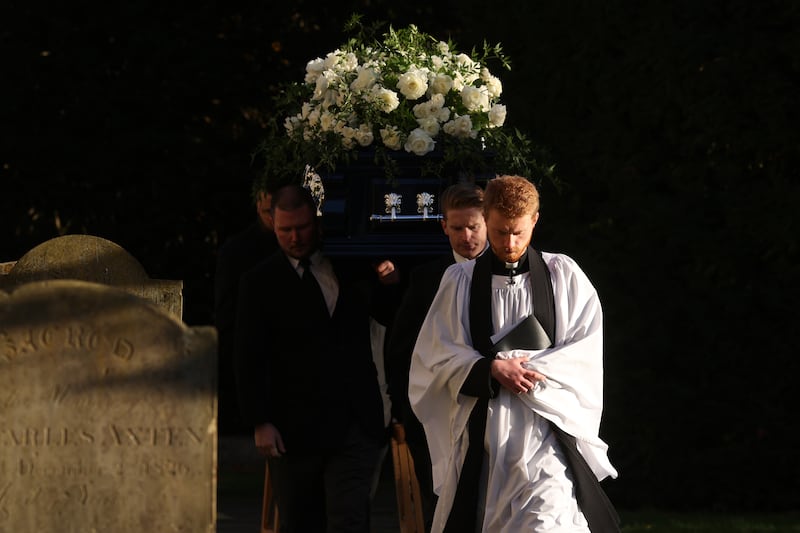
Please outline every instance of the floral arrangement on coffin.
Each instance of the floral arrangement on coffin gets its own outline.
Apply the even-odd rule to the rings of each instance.
[[[349,162],[364,153],[370,153],[376,165],[383,166],[390,181],[397,173],[400,154],[411,154],[420,158],[424,173],[441,175],[445,168],[474,174],[483,171],[515,173],[534,179],[553,178],[553,167],[540,163],[544,153],[522,133],[505,127],[507,108],[501,101],[503,82],[486,67],[489,60],[497,60],[506,70],[511,67],[500,46],[484,44],[482,52],[462,53],[452,43],[439,40],[413,26],[396,30],[391,28],[379,38],[371,37],[377,30],[364,28],[356,14],[348,23],[346,31],[358,30],[357,35],[332,52],[308,62],[304,80],[287,86],[277,102],[278,119],[283,119],[283,132],[276,132],[260,146],[267,164],[276,158],[310,165],[320,171],[334,171],[337,164]],[[285,168],[288,162],[277,163]]]

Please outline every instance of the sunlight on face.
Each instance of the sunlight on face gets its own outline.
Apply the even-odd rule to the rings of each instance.
[[[490,209],[486,222],[488,238],[493,252],[500,260],[510,263],[516,262],[521,258],[531,241],[532,233],[539,216],[538,212],[532,215],[526,215],[509,219],[494,209]]]
[[[458,209],[449,209],[446,213],[446,217],[442,222],[443,231],[448,237],[452,249],[461,256],[468,259],[472,259],[478,256],[484,249],[486,245],[486,227],[481,208],[477,207],[469,207]]]

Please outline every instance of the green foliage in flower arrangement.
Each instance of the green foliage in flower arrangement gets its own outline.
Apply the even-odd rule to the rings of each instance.
[[[519,174],[537,182],[544,180],[557,181],[545,148],[536,146],[522,131],[505,126],[507,107],[501,103],[502,83],[486,66],[491,61],[498,62],[503,69],[511,68],[500,44],[491,45],[485,42],[480,50],[473,49],[470,54],[459,52],[452,42],[439,40],[412,25],[399,29],[392,28],[380,35],[381,22],[365,27],[359,15],[353,15],[344,30],[355,35],[334,51],[308,62],[304,81],[287,84],[276,99],[274,123],[256,154],[264,159],[266,180],[283,181],[286,168],[300,176],[306,163],[323,172],[332,172],[366,153],[383,169],[389,182],[398,174],[398,159],[409,154],[418,157],[423,174],[442,175],[447,172],[470,175],[493,173]]]

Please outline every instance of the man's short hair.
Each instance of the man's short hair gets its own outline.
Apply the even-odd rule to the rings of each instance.
[[[279,188],[272,193],[272,199],[271,212],[274,214],[275,209],[280,209],[284,211],[291,211],[305,206],[309,208],[312,212],[316,214],[316,204],[309,190],[298,184],[290,184]]]
[[[477,208],[482,208],[483,204],[484,192],[481,187],[473,183],[456,183],[446,188],[443,192],[441,198],[441,213],[446,220],[448,210],[454,209]]]
[[[532,216],[539,211],[539,195],[536,186],[525,178],[520,176],[503,175],[490,180],[487,185],[484,197],[484,216],[488,218],[489,211],[493,209],[498,211],[501,215],[507,218],[516,218],[526,215]]]

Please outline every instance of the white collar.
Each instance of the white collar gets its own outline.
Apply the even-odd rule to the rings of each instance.
[[[458,254],[455,250],[452,250],[453,256],[457,264],[458,263],[465,262],[471,260]],[[478,257],[484,253],[489,247],[488,240],[483,250],[475,257]]]

